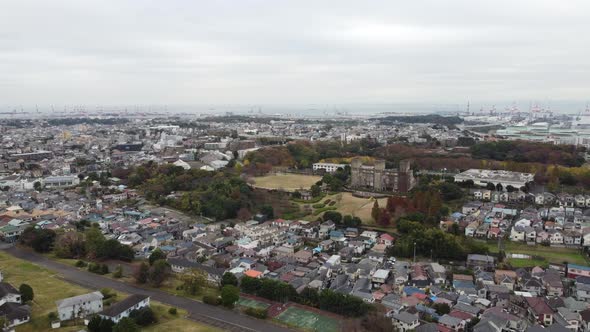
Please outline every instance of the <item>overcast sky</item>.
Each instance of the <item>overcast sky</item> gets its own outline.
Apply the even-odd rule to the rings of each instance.
[[[590,98],[590,0],[504,0],[360,1],[244,0],[222,1],[122,1],[4,0],[0,6],[0,104],[268,104],[421,103],[473,103],[497,100],[565,100],[585,102]]]

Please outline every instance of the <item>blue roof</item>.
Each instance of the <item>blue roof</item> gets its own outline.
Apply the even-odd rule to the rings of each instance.
[[[329,236],[332,237],[342,237],[345,235],[340,231],[332,230],[334,231],[330,231]]]
[[[415,287],[407,286],[403,288],[404,293],[410,296],[415,293],[425,294],[425,292]]]
[[[586,266],[579,265],[575,264],[568,264],[568,268],[572,268],[588,271],[590,271],[590,267]]]
[[[163,251],[172,251],[176,250],[176,247],[172,246],[160,246],[162,247],[158,247]]]

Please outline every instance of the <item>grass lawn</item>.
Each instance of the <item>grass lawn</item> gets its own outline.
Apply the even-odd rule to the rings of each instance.
[[[371,215],[371,211],[374,203],[374,199],[356,197],[346,191],[329,197],[327,198],[337,202],[334,206],[336,207],[336,211],[340,212],[343,216],[348,215],[357,216],[362,220],[364,224],[371,225],[376,225]],[[385,207],[387,202],[387,198],[381,198],[377,200],[380,207]]]
[[[565,260],[569,263],[584,265],[588,265],[588,262],[580,251],[576,249],[544,246],[538,245],[530,246],[524,243],[520,243],[509,241],[504,241],[504,247],[506,253],[524,254],[542,257],[549,263],[557,263],[562,264]],[[498,252],[498,248],[497,243],[488,243],[489,252]],[[517,264],[525,264],[522,262],[517,262]]]
[[[31,322],[18,327],[17,331],[41,331],[50,329],[50,323],[48,318],[48,314],[57,310],[55,301],[64,298],[84,294],[89,292],[89,290],[73,284],[64,281],[56,274],[31,263],[17,259],[3,252],[0,252],[0,269],[4,275],[5,281],[10,283],[17,289],[23,283],[29,284],[33,288],[34,294],[34,299],[31,306],[32,310],[32,317]],[[80,330],[71,327],[59,329],[59,331],[65,331]]]
[[[270,304],[252,299],[243,297],[240,297],[240,298],[237,303],[238,306],[253,308],[258,309],[266,309],[271,306],[270,305]]]
[[[220,296],[220,290],[216,287],[210,287],[204,286],[199,294],[193,295],[188,294],[182,290],[177,288],[183,284],[173,273],[158,290],[161,290],[167,292],[174,295],[188,298],[193,299],[198,301],[202,301],[202,300],[205,295]],[[150,288],[149,285],[144,285],[144,287]]]
[[[339,331],[339,322],[335,319],[296,307],[291,306],[274,318],[277,320],[288,325],[311,331],[334,332]]]
[[[56,274],[51,271],[5,253],[0,251],[0,270],[4,274],[5,281],[11,283],[17,290],[21,283],[28,283],[34,290],[34,299],[31,305],[32,313],[31,321],[16,328],[17,332],[40,331],[51,330],[48,314],[57,311],[55,301],[68,297],[84,294],[93,291],[70,283],[62,279]],[[213,328],[185,319],[186,312],[180,309],[175,317],[167,312],[170,307],[152,300],[151,306],[159,317],[159,323],[144,329],[146,331],[219,331]],[[79,325],[59,328],[51,331],[78,331],[83,327]],[[118,292],[116,302],[124,299],[127,295]]]
[[[215,328],[194,322],[185,318],[187,314],[185,310],[177,309],[178,310],[176,315],[172,315],[167,311],[172,307],[156,302],[152,302],[151,307],[158,317],[158,322],[142,329],[142,331],[161,332],[181,331],[208,332],[217,332],[221,330]]]
[[[305,175],[297,174],[282,174],[278,174],[259,177],[253,178],[254,186],[267,189],[282,189],[288,191],[295,191],[299,189],[309,189],[312,185],[321,180],[320,176]]]
[[[511,258],[507,259],[507,260],[513,268],[529,268],[533,267],[538,266],[545,268],[548,266],[548,262],[544,260],[533,259]]]

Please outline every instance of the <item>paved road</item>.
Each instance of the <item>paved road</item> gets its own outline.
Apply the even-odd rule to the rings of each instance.
[[[48,259],[40,255],[14,247],[2,248],[2,250],[18,258],[29,261],[36,264],[59,273],[67,281],[78,284],[86,288],[98,290],[102,288],[110,288],[122,292],[133,294],[144,294],[149,296],[156,301],[187,310],[190,319],[228,331],[236,331],[287,332],[292,330],[273,324],[267,321],[255,319],[220,307],[211,306],[200,302],[183,297],[179,297],[162,291],[145,289],[84,271]]]

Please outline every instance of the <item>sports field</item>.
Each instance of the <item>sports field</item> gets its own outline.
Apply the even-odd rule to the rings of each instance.
[[[309,189],[312,185],[321,180],[320,176],[305,175],[299,174],[288,174],[278,173],[276,174],[263,176],[261,177],[254,177],[253,180],[254,181],[253,186],[266,189],[280,189],[288,191],[293,191],[301,189]]]
[[[239,306],[246,307],[258,309],[266,309],[271,306],[270,305],[270,304],[252,299],[248,298],[240,297],[240,298],[237,302],[238,307]]]
[[[334,332],[339,331],[339,325],[338,320],[325,316],[293,306],[291,306],[274,318],[288,325],[311,331]]]

